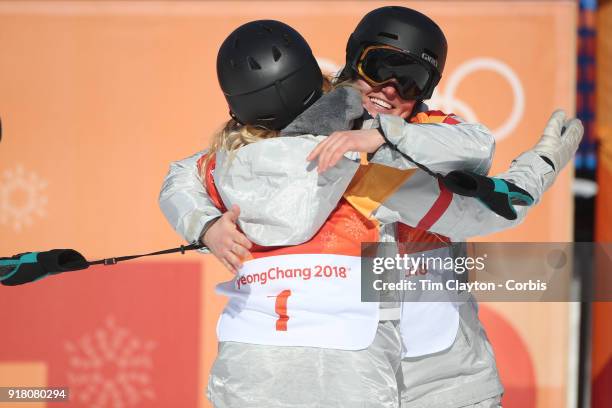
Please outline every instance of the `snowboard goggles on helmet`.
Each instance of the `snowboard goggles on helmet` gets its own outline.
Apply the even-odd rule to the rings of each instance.
[[[423,61],[407,52],[403,51],[391,46],[383,45],[373,45],[365,48],[358,60],[357,67],[357,73],[372,86],[378,86],[386,84],[391,84],[395,87],[402,98],[406,100],[414,100],[421,99],[427,92],[435,78],[435,74],[434,70],[428,67]]]

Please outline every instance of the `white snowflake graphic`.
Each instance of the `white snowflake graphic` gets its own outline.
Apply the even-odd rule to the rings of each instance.
[[[352,239],[358,240],[364,235],[367,230],[363,222],[359,217],[359,216],[355,214],[351,214],[349,218],[345,220],[344,226],[345,230]]]
[[[330,250],[336,247],[338,243],[338,238],[336,234],[332,232],[326,231],[321,236],[321,240],[323,244],[324,249]]]
[[[15,170],[5,170],[0,181],[0,223],[5,224],[10,223],[16,232],[20,232],[24,226],[32,225],[34,216],[43,217],[45,214],[45,207],[48,200],[43,190],[47,187],[47,183],[39,177],[36,173],[32,172],[26,173],[21,165],[18,165]]]
[[[101,408],[108,407],[119,408],[133,406],[141,402],[155,400],[155,394],[151,384],[150,373],[153,367],[151,354],[156,345],[154,341],[143,341],[134,336],[126,329],[117,326],[113,317],[108,316],[103,327],[98,329],[94,333],[86,334],[75,342],[67,341],[64,346],[68,354],[70,368],[67,375],[72,397],[79,401],[89,408]]]

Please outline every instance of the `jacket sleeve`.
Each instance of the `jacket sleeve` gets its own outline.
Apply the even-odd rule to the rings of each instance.
[[[517,213],[517,220],[508,220],[496,214],[476,199],[452,194],[438,180],[420,171],[410,179],[392,196],[379,207],[373,215],[381,222],[401,222],[418,228],[445,235],[456,241],[475,236],[485,235],[515,226],[522,222],[531,206],[514,206]],[[529,151],[515,159],[507,172],[494,176],[513,183],[529,192],[534,199],[534,204],[539,201],[554,171],[540,156],[533,152]]]
[[[387,142],[371,158],[371,162],[390,166],[401,169],[410,169],[418,167],[412,162],[416,162],[436,173],[445,174],[454,170],[468,170],[479,174],[486,175],[491,165],[495,147],[495,141],[493,136],[487,128],[481,124],[466,123],[454,115],[443,115],[446,119],[440,123],[409,123],[397,116],[383,114],[379,116],[380,128]]]
[[[189,243],[198,243],[202,233],[215,220],[222,215],[210,199],[205,190],[197,169],[197,161],[207,152],[203,151],[190,157],[171,163],[169,171],[164,180],[159,197],[159,205],[164,215],[173,228]]]

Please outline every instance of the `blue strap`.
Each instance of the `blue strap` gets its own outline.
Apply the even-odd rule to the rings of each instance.
[[[513,200],[517,199],[522,201],[528,206],[532,205],[534,202],[533,198],[527,195],[517,192],[509,190],[508,184],[505,180],[491,177],[492,182],[493,180],[494,186],[493,191],[496,193],[502,194],[506,196],[508,201],[508,207],[514,216],[518,215],[513,205]],[[480,201],[491,210],[496,211],[486,202],[479,198],[479,202]]]
[[[38,252],[29,252],[24,254],[18,259],[0,259],[0,266],[13,266],[14,270],[9,273],[8,275],[0,277],[0,281],[8,279],[17,273],[21,265],[25,264],[29,264],[36,263],[37,261]]]
[[[502,193],[507,195],[509,200],[509,205],[513,205],[512,203],[513,199],[518,199],[525,203],[526,206],[530,206],[534,203],[534,199],[532,197],[519,192],[513,192],[509,191],[508,185],[505,180],[496,178],[491,178],[494,182],[494,191],[497,192]]]

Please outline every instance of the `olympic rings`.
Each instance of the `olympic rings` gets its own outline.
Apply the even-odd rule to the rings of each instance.
[[[511,134],[516,128],[523,116],[525,107],[525,98],[523,86],[517,74],[506,64],[494,58],[481,57],[468,60],[460,65],[449,75],[445,85],[445,92],[439,92],[440,88],[437,88],[430,103],[430,107],[439,106],[443,108],[442,110],[455,113],[462,117],[469,122],[479,122],[478,117],[474,110],[462,101],[455,97],[456,90],[463,79],[467,76],[475,72],[482,70],[488,70],[493,71],[501,75],[508,83],[512,89],[513,99],[513,104],[511,112],[500,126],[492,131],[498,142]]]

